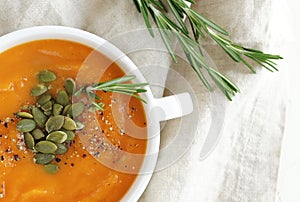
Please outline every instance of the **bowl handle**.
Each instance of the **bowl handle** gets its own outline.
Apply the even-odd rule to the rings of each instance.
[[[157,118],[161,121],[169,120],[172,119],[184,116],[189,114],[192,113],[193,109],[193,104],[192,99],[189,93],[180,93],[182,94],[178,94],[161,98],[157,99],[156,100],[155,98],[153,103],[157,113]]]

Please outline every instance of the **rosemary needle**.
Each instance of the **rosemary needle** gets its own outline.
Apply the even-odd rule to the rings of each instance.
[[[148,91],[142,87],[144,87],[148,85],[148,83],[127,83],[129,82],[136,78],[134,75],[127,75],[122,77],[121,77],[111,80],[104,82],[102,82],[84,87],[79,89],[78,93],[84,92],[86,93],[89,100],[92,104],[95,109],[98,110],[104,110],[104,103],[98,102],[102,99],[96,94],[98,90],[99,91],[111,92],[129,95],[136,98],[145,103],[148,103],[144,99],[139,96],[138,93],[143,93]]]

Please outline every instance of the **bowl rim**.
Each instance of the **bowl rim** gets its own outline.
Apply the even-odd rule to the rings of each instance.
[[[49,39],[58,39],[75,42],[95,49],[117,64],[125,73],[129,72],[136,76],[135,82],[146,82],[145,78],[128,56],[115,46],[108,41],[94,34],[75,28],[63,26],[37,26],[23,29],[9,33],[0,37],[0,53],[18,45],[33,41]],[[151,87],[146,86],[147,91],[145,94],[148,104],[143,106],[147,117],[147,121],[151,120],[151,125],[147,126],[147,135],[154,133],[156,133],[156,136],[151,135],[151,139],[147,141],[147,147],[145,155],[152,154],[148,161],[145,157],[140,170],[143,174],[138,174],[133,183],[122,198],[121,201],[137,201],[145,191],[153,174],[157,161],[160,142],[160,134],[159,119],[155,116],[150,115],[150,110],[153,106],[154,98],[150,88]]]

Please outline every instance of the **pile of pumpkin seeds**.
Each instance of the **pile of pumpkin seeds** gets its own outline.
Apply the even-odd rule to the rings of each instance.
[[[54,174],[59,170],[59,166],[53,162],[56,156],[64,154],[68,151],[68,143],[74,140],[76,130],[80,130],[84,128],[84,124],[74,119],[83,113],[85,107],[82,102],[72,103],[71,99],[76,88],[76,85],[73,79],[69,78],[65,80],[65,88],[59,91],[55,97],[54,97],[47,93],[49,86],[48,84],[56,79],[56,75],[52,72],[48,70],[44,70],[38,74],[39,83],[31,89],[31,96],[37,97],[37,101],[35,105],[29,107],[25,110],[19,111],[16,115],[20,120],[17,125],[17,130],[23,133],[25,143],[26,147],[34,153],[34,163],[44,165],[46,172]]]

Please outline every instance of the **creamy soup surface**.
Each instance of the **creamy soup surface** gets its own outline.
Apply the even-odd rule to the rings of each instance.
[[[74,42],[59,40],[41,40],[19,45],[0,54],[0,177],[0,201],[8,202],[13,201],[23,202],[48,201],[118,201],[124,196],[133,183],[141,166],[147,143],[147,126],[145,113],[142,103],[137,99],[124,95],[114,94],[107,92],[98,92],[105,105],[104,111],[91,114],[87,110],[81,118],[86,124],[85,129],[77,133],[75,139],[65,155],[57,155],[54,161],[60,168],[58,172],[54,174],[46,173],[42,166],[33,163],[33,153],[25,147],[22,134],[15,129],[19,119],[14,115],[23,105],[31,105],[36,102],[36,98],[29,95],[32,87],[38,83],[37,74],[41,71],[47,69],[54,72],[58,78],[51,85],[50,93],[54,95],[63,87],[65,79],[69,77],[77,79],[79,70],[84,66],[90,69],[80,76],[80,82],[87,82],[96,75],[102,74],[98,81],[105,81],[125,75],[119,66],[89,47]],[[94,148],[88,148],[100,144],[105,146]],[[95,137],[93,145],[89,141]]]

